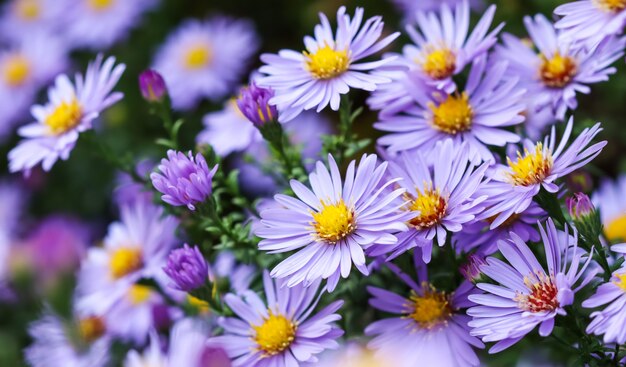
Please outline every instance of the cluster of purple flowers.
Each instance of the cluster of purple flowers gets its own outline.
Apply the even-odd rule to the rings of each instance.
[[[70,316],[59,314],[49,305],[29,329],[33,342],[24,352],[31,366],[107,366],[113,344],[121,340],[129,349],[123,359],[124,366],[256,367],[343,366],[350,362],[380,366],[480,366],[479,349],[498,354],[536,330],[541,338],[555,334],[556,326],[577,327],[585,334],[572,347],[599,335],[597,344],[584,344],[596,359],[612,358],[607,349],[626,343],[626,236],[626,178],[603,182],[593,196],[568,191],[563,179],[591,163],[604,149],[601,123],[579,128],[573,122],[579,96],[617,71],[613,64],[625,55],[626,1],[580,0],[556,8],[556,23],[541,15],[523,18],[529,39],[501,33],[504,24],[492,25],[497,8],[475,1],[415,2],[395,0],[404,9],[408,42],[399,53],[383,53],[401,34],[386,31],[382,16],[366,17],[362,7],[350,15],[343,5],[336,12],[336,27],[324,13],[300,51],[285,50],[260,55],[261,65],[246,87],[236,90],[260,44],[251,22],[225,17],[184,21],[158,49],[151,69],[139,78],[141,92],[152,107],[166,111],[165,127],[171,134],[171,147],[159,164],[146,163],[118,188],[119,219],[110,224],[100,245],[88,247],[92,239],[83,225],[67,218],[48,218],[27,236],[15,232],[27,196],[14,182],[0,182],[0,300],[11,301],[11,264],[27,258],[24,267],[41,268],[42,279],[61,272],[77,272]],[[115,89],[126,67],[100,54],[73,80],[65,73],[69,49],[105,50],[120,40],[157,1],[83,0],[13,0],[1,8],[0,25],[13,46],[0,52],[0,95],[16,98],[15,111],[0,111],[0,126],[10,125],[28,105],[35,121],[16,130],[22,139],[8,154],[10,172],[30,174],[38,166],[49,172],[57,161],[68,159],[81,135],[89,132],[103,111],[124,99]],[[367,105],[377,113],[377,154],[364,154],[357,160],[345,145],[339,154],[328,147],[332,129],[321,111],[342,109],[341,134],[350,115],[347,95],[354,89],[368,92]],[[203,100],[224,103],[223,109],[206,114],[195,152],[177,150],[178,122],[171,124],[169,112],[194,109]],[[353,333],[350,295],[358,284],[368,292],[372,321],[357,333],[367,336],[366,344],[346,344],[342,336]],[[264,199],[250,204],[227,173],[233,167],[241,169],[241,188]],[[52,80],[45,104],[33,103],[37,90]],[[470,10],[483,12],[476,24],[470,27]],[[336,145],[351,143],[352,136],[343,134]],[[28,26],[32,37],[13,30]],[[44,252],[68,254],[62,257],[43,257]],[[280,173],[272,159],[285,161]],[[574,304],[591,310],[586,317]],[[58,35],[50,41],[38,33]],[[341,354],[325,353],[342,347]],[[567,196],[567,211],[560,203]]]

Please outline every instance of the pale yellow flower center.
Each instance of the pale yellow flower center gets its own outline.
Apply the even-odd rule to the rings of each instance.
[[[104,321],[100,317],[92,316],[78,320],[78,331],[81,339],[87,342],[93,342],[105,333],[106,329]]]
[[[422,191],[418,191],[417,197],[412,197],[411,195],[405,194],[405,200],[410,202],[409,210],[419,213],[415,217],[409,220],[409,224],[419,230],[429,228],[439,223],[445,215],[447,208],[447,200],[438,190],[434,190],[430,188],[427,188]]]
[[[147,301],[153,293],[153,289],[150,286],[135,284],[131,286],[128,292],[128,297],[131,303],[135,305],[139,305]]]
[[[606,237],[612,242],[622,241],[626,240],[626,213],[610,221],[608,225],[604,229]]]
[[[616,13],[625,9],[626,9],[626,0],[592,0],[593,4],[597,7],[603,10]]]
[[[114,4],[115,0],[87,0],[88,4],[93,10],[98,11],[103,11],[108,9]]]
[[[626,291],[626,273],[622,274],[615,274],[613,275],[618,278],[617,279],[612,282],[624,291]]]
[[[38,0],[17,0],[15,4],[15,10],[19,17],[23,18],[22,19],[30,21],[35,20],[40,16],[41,12],[41,8]]]
[[[356,228],[354,213],[353,209],[348,207],[342,199],[335,204],[327,204],[321,200],[322,210],[318,212],[312,212],[313,220],[312,224],[315,230],[318,238],[328,243],[334,244],[338,242],[354,232]]]
[[[509,167],[512,171],[509,175],[509,179],[514,185],[521,186],[528,186],[541,183],[551,172],[553,164],[552,156],[549,150],[543,151],[543,143],[537,143],[534,152],[524,151],[524,155],[523,157],[519,151],[517,154],[517,158],[515,162],[508,158],[507,159]]]
[[[540,69],[540,77],[544,84],[550,87],[561,88],[568,84],[577,73],[577,65],[575,60],[568,56],[562,56],[558,51],[552,58],[548,59],[544,55],[540,55],[542,62]]]
[[[17,54],[8,57],[3,66],[2,71],[5,83],[11,87],[16,87],[22,85],[26,81],[30,74],[30,64],[27,58],[21,55]]]
[[[143,266],[143,262],[141,249],[134,247],[120,247],[111,254],[109,262],[109,268],[111,276],[115,279],[118,279],[139,269]]]
[[[460,95],[449,95],[446,100],[442,102],[436,107],[434,103],[430,103],[429,107],[433,114],[433,118],[432,122],[435,128],[441,131],[452,135],[469,130],[472,124],[473,112],[467,93],[464,92]]]
[[[443,292],[438,291],[432,287],[426,286],[422,295],[412,292],[410,299],[413,303],[413,309],[409,316],[411,318],[418,324],[420,328],[431,328],[442,323],[445,323],[450,317],[452,313],[452,309],[449,302],[449,297]]]
[[[307,59],[306,64],[308,71],[317,79],[331,79],[343,73],[348,69],[350,62],[347,50],[335,50],[327,45],[313,53],[309,53],[305,51],[303,53]]]
[[[199,44],[188,50],[185,56],[184,63],[185,67],[189,70],[196,70],[201,69],[209,65],[212,59],[212,53],[210,48],[207,45]]]
[[[265,355],[272,356],[280,353],[286,350],[292,344],[295,339],[297,325],[283,315],[275,315],[269,310],[269,316],[261,325],[252,327],[256,333],[253,340],[257,343],[259,350],[263,351]]]
[[[426,54],[426,56],[422,62],[422,68],[425,74],[436,80],[441,80],[452,76],[456,68],[456,54],[447,48],[436,48]]]
[[[46,117],[45,123],[55,135],[62,134],[73,128],[79,124],[83,114],[81,106],[76,98],[73,98],[69,103],[64,101],[60,103],[52,113]]]

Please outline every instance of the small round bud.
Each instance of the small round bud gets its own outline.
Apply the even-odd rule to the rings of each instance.
[[[269,104],[269,100],[274,96],[274,91],[268,88],[268,89],[257,86],[253,81],[249,86],[244,88],[240,91],[240,95],[237,101],[237,105],[244,116],[252,122],[255,126],[259,127],[265,125],[266,123],[276,121],[278,117],[278,112],[276,107]]]
[[[208,264],[196,245],[192,248],[185,244],[182,248],[176,249],[171,252],[167,260],[167,264],[163,269],[173,282],[173,287],[183,291],[189,292],[204,286],[207,280],[209,271]]]
[[[162,76],[157,72],[153,70],[149,69],[141,73],[139,77],[139,82],[140,90],[144,99],[150,102],[161,102],[164,98],[167,93],[167,88],[164,80]]]

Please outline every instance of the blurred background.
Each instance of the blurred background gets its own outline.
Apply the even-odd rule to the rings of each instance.
[[[117,172],[93,152],[93,146],[80,140],[69,161],[57,163],[49,174],[36,169],[29,178],[8,174],[6,155],[19,140],[15,132],[16,127],[32,121],[26,111],[13,122],[6,136],[0,142],[0,165],[3,173],[0,181],[17,182],[21,190],[3,196],[0,203],[0,220],[11,217],[14,213],[4,213],[14,207],[6,201],[17,195],[25,196],[24,207],[15,228],[21,251],[11,252],[8,271],[20,294],[7,296],[8,301],[0,302],[0,366],[23,366],[22,350],[29,342],[26,325],[39,315],[44,300],[59,304],[71,302],[72,274],[85,247],[103,237],[107,224],[117,216],[112,198]],[[366,16],[383,15],[388,33],[403,29],[404,13],[390,0],[337,1],[333,0],[160,0],[156,6],[144,14],[123,38],[111,47],[99,50],[106,55],[112,55],[128,67],[116,89],[124,92],[125,98],[104,113],[97,128],[101,137],[117,152],[131,152],[136,158],[158,160],[165,152],[153,142],[163,135],[161,122],[148,112],[148,106],[141,96],[137,82],[138,74],[152,64],[155,53],[172,31],[187,18],[204,19],[219,14],[251,20],[261,41],[261,52],[276,52],[282,48],[301,49],[303,36],[311,33],[318,20],[318,12],[325,12],[334,23],[334,15],[339,5],[346,5],[350,14],[356,6],[364,6]],[[617,62],[618,71],[609,82],[594,84],[590,95],[578,97],[580,106],[575,115],[577,121],[602,121],[605,130],[600,136],[610,142],[595,163],[593,177],[614,176],[626,170],[626,131],[623,127],[626,113],[626,76],[624,61]],[[498,6],[494,23],[506,22],[505,31],[525,37],[522,16],[543,13],[550,18],[554,8],[565,1],[547,0],[512,0],[486,1],[483,7],[493,2]],[[196,134],[202,129],[202,117],[209,112],[223,109],[223,102],[213,103],[204,100],[197,108],[179,115],[187,120],[181,132],[184,149],[194,148]],[[97,52],[75,48],[70,54],[69,72],[82,71]],[[519,353],[538,340],[529,338],[491,362],[494,366],[509,366]],[[377,117],[373,112],[365,112],[356,123],[359,135],[377,137],[371,126]],[[403,34],[388,51],[399,51],[409,39]],[[42,86],[31,104],[45,102],[46,86]],[[8,108],[14,101],[9,94],[0,99],[0,109]],[[33,270],[39,266],[62,270],[44,275]],[[45,247],[46,259],[37,258],[39,246]],[[367,95],[356,92],[353,97],[361,104]],[[249,67],[250,71],[261,65],[257,56]],[[19,309],[10,301],[11,297],[20,297]],[[9,7],[9,1],[0,1],[5,13]],[[532,350],[534,359],[545,352]],[[64,255],[56,259],[48,255],[55,252]],[[334,121],[337,114],[328,113],[328,118]],[[248,73],[240,81],[246,83]]]

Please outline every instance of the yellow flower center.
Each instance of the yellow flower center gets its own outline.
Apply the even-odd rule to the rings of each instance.
[[[52,113],[46,118],[45,123],[55,135],[64,133],[78,125],[82,117],[82,109],[78,101],[74,98],[71,102],[68,103],[64,101],[60,103]]]
[[[540,76],[543,83],[549,87],[562,88],[570,82],[577,72],[577,66],[575,60],[568,56],[562,56],[558,51],[551,59],[547,59],[544,55],[540,55],[542,62],[540,69]]]
[[[135,271],[141,268],[143,264],[142,254],[140,248],[122,247],[115,250],[111,255],[109,265],[111,275],[114,279],[118,279]]]
[[[133,305],[139,305],[147,301],[153,293],[153,289],[149,286],[137,284],[133,284],[130,288],[128,292],[128,298]]]
[[[321,200],[322,210],[318,212],[312,212],[314,222],[311,223],[315,230],[319,239],[331,244],[335,244],[347,236],[353,233],[356,229],[355,219],[353,210],[347,206],[342,199],[337,204],[327,204]]]
[[[617,279],[612,282],[624,291],[626,291],[626,273],[622,273],[624,274],[614,274],[614,275]]]
[[[78,321],[78,331],[80,335],[81,339],[87,342],[92,342],[96,340],[105,333],[106,329],[104,322],[101,317],[92,316],[90,317],[84,318]]]
[[[626,214],[616,218],[609,222],[609,223],[604,229],[606,237],[612,242],[622,241],[626,240]]]
[[[515,298],[520,308],[532,312],[553,311],[559,307],[559,303],[557,299],[558,290],[554,283],[553,279],[542,272],[537,272],[536,274],[532,274],[524,278],[524,283],[528,288],[530,292],[527,294],[518,293]]]
[[[523,157],[518,150],[516,162],[514,162],[509,158],[507,158],[508,165],[512,171],[509,175],[510,180],[514,185],[521,186],[527,186],[540,183],[550,174],[553,164],[553,160],[550,151],[543,152],[543,143],[537,143],[534,153],[525,149]]]
[[[88,4],[92,9],[97,11],[101,11],[105,10],[109,8],[113,5],[115,0],[87,0]]]
[[[444,48],[439,48],[428,52],[422,64],[423,71],[432,78],[436,80],[441,80],[450,77],[454,72],[456,68],[456,55],[451,50]]]
[[[210,308],[209,303],[205,301],[191,295],[187,295],[187,303],[195,309],[198,313],[203,314],[207,314],[210,312]]]
[[[440,194],[439,190],[434,190],[430,188],[426,188],[423,192],[418,191],[418,196],[415,198],[405,193],[405,199],[411,203],[409,207],[410,210],[418,214],[408,222],[418,230],[429,228],[440,222],[445,215],[447,208],[447,199]]]
[[[3,66],[3,74],[5,82],[8,86],[12,87],[16,87],[22,85],[27,79],[30,73],[30,64],[28,60],[24,56],[20,55],[13,55],[8,58]]]
[[[331,79],[343,73],[348,69],[350,62],[347,51],[343,50],[337,51],[327,45],[312,53],[312,54],[305,51],[303,53],[307,59],[306,66],[315,79]]]
[[[469,130],[472,124],[473,112],[471,104],[470,106],[468,94],[464,92],[460,95],[449,95],[446,100],[435,106],[433,102],[428,105],[433,114],[433,118],[432,122],[435,128],[441,131],[452,135]]]
[[[626,0],[592,0],[595,6],[603,10],[611,12],[618,12],[623,10],[626,9]]]
[[[431,286],[425,285],[423,295],[412,292],[410,299],[413,303],[412,307],[412,311],[409,315],[419,326],[421,328],[431,328],[448,320],[452,313],[452,309],[450,305],[448,296],[443,292],[438,291]]]
[[[31,21],[38,18],[41,12],[40,5],[38,0],[18,0],[15,5],[15,11],[22,19]]]
[[[199,44],[194,47],[190,48],[186,53],[184,62],[187,69],[192,70],[196,70],[201,69],[207,66],[211,62],[212,56],[211,50],[208,46],[203,44]]]
[[[256,333],[254,340],[257,344],[259,349],[263,351],[268,356],[272,356],[282,352],[288,348],[294,340],[297,327],[297,325],[283,315],[275,315],[269,310],[269,317],[259,326],[252,326]]]

